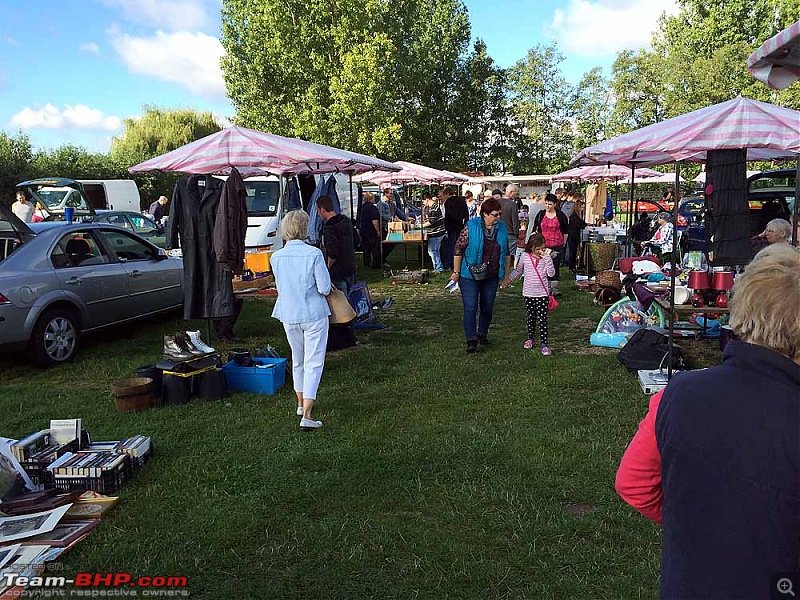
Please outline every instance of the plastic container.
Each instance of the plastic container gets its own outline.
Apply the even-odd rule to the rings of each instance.
[[[241,367],[232,362],[225,363],[222,368],[228,389],[235,391],[246,391],[264,394],[274,394],[285,382],[286,367],[287,359],[283,358],[252,358],[253,362],[263,366]]]
[[[82,476],[54,477],[53,480],[55,488],[64,492],[92,490],[102,494],[111,495],[115,495],[119,492],[126,481],[128,481],[133,474],[133,462],[130,456],[126,454],[126,458],[115,468],[110,470],[103,470],[102,475],[98,477]]]

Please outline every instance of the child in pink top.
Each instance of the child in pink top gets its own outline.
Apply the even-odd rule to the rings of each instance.
[[[523,276],[524,280],[522,291],[525,301],[527,316],[527,330],[528,338],[523,347],[529,349],[533,348],[537,321],[539,325],[541,353],[546,356],[552,355],[548,345],[548,337],[547,316],[550,291],[547,277],[553,277],[555,273],[555,267],[545,240],[544,236],[538,233],[534,233],[530,236],[525,247],[525,251],[519,262],[510,275],[509,282]]]

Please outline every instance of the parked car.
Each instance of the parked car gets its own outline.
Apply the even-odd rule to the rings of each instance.
[[[75,358],[81,334],[179,308],[183,303],[183,260],[168,257],[166,251],[135,234],[112,225],[89,223],[77,223],[43,227],[38,233],[16,218],[7,207],[0,205],[0,239],[4,251],[0,255],[0,348],[29,347],[36,363],[45,366],[65,363]]]
[[[121,211],[99,210],[97,215],[93,218],[92,222],[97,223],[103,223],[118,226],[133,232],[162,248],[166,248],[166,234],[164,230],[157,225],[153,219],[138,212],[126,211]]]
[[[31,194],[33,202],[42,204],[49,215],[46,221],[65,221],[65,208],[70,207],[74,209],[74,220],[81,221],[95,216],[95,210],[86,198],[82,185],[78,182],[70,179],[54,177],[55,178],[41,178],[22,182],[16,185],[16,190],[25,190]]]

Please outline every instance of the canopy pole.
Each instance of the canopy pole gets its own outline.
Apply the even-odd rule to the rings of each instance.
[[[352,169],[349,174],[349,181],[350,203],[350,218],[354,223],[355,217],[353,199],[353,174]]]
[[[626,213],[627,221],[627,227],[629,233],[633,223],[632,213],[634,201],[634,180],[635,164],[631,162],[631,183],[630,188],[629,201]],[[627,250],[627,256],[632,256],[633,245],[630,232],[627,237],[628,241]]]
[[[674,201],[673,214],[672,251],[670,254],[670,289],[669,312],[669,328],[668,351],[667,359],[668,363],[668,381],[671,380],[672,374],[673,341],[674,325],[674,320],[675,294],[677,267],[675,259],[678,254],[677,247],[678,239],[677,220],[679,203],[676,199],[675,203]],[[680,187],[680,173],[681,161],[675,161],[675,178],[673,194],[677,199]]]
[[[796,247],[798,246],[798,239],[800,231],[800,227],[798,224],[798,217],[800,214],[800,153],[797,157],[796,173],[795,196],[792,227],[792,245]]]

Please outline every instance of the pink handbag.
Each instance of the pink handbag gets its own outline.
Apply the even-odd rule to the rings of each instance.
[[[532,255],[528,254],[530,260],[538,277],[543,288],[549,289],[549,283],[546,287],[541,276],[538,270],[538,261],[534,262]],[[558,306],[558,302],[552,294],[549,294],[548,311],[553,311]]]

